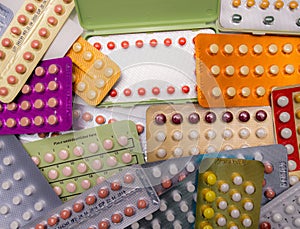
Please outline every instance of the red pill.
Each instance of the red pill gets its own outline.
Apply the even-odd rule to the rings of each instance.
[[[161,184],[163,188],[167,189],[171,187],[172,185],[172,181],[171,180],[167,178],[167,179],[162,180],[162,183]]]
[[[18,81],[16,77],[12,75],[8,76],[7,80],[8,84],[12,84],[13,85],[17,83]]]
[[[157,41],[156,39],[152,39],[151,41],[150,39],[150,46],[152,47],[156,47],[158,42]]]
[[[55,17],[51,16],[50,17],[49,16],[47,20],[48,24],[49,24],[53,26],[56,26],[58,22],[58,21]]]
[[[138,90],[138,94],[141,96],[145,95],[146,91],[145,88],[139,88]]]
[[[5,57],[5,53],[4,52],[0,50],[0,60],[3,60]]]
[[[164,41],[165,46],[167,46],[167,47],[171,45],[172,44],[172,40],[170,38],[166,38]]]
[[[111,216],[111,221],[115,224],[117,224],[121,222],[123,218],[121,214],[120,213],[116,213]]]
[[[130,96],[131,94],[131,90],[128,88],[124,89],[124,92],[123,92],[125,96]]]
[[[30,52],[25,52],[23,55],[23,59],[27,61],[32,61],[34,59],[34,55]]]
[[[122,48],[127,49],[129,46],[129,42],[127,41],[123,41],[121,44]]]
[[[167,93],[169,94],[173,94],[175,92],[175,88],[173,86],[169,86],[167,89]]]
[[[74,204],[73,207],[73,211],[77,213],[82,211],[84,207],[84,204],[82,202],[78,202]]]
[[[182,46],[186,44],[186,39],[183,37],[181,37],[181,39],[180,37],[178,41],[179,45],[181,45]]]
[[[100,125],[105,123],[106,120],[105,117],[101,116],[103,115],[98,115],[95,119],[96,123]]]
[[[69,209],[65,209],[60,212],[60,217],[65,220],[69,218],[71,215],[72,214],[70,210]]]
[[[98,229],[108,229],[110,226],[110,224],[108,220],[104,220],[100,221],[98,225]]]
[[[131,217],[132,216],[135,214],[135,209],[131,206],[129,206],[125,208],[124,211],[125,216]]]
[[[128,173],[126,175],[125,173],[124,179],[124,183],[128,184],[133,183],[134,179],[134,176],[132,174]]]
[[[271,163],[267,162],[265,162],[264,165],[264,172],[267,174],[269,174],[273,172],[273,167]]]
[[[188,85],[187,87],[186,85],[182,87],[182,92],[186,94],[189,93],[190,89]]]
[[[269,222],[263,222],[261,223],[259,228],[262,229],[271,229],[271,226]]]
[[[21,34],[21,30],[17,27],[12,27],[11,29],[11,33],[18,36],[19,35]]]
[[[270,199],[274,198],[276,194],[275,191],[270,188],[267,188],[265,192],[264,193],[265,197],[269,199]]]
[[[161,90],[157,87],[153,87],[155,88],[152,88],[152,93],[155,95],[159,95],[160,91]]]
[[[29,13],[33,13],[36,9],[35,5],[31,3],[29,3],[25,6],[25,10],[29,12]]]
[[[136,124],[136,128],[139,135],[143,133],[144,131],[144,126],[140,124]]]
[[[31,47],[34,49],[40,49],[41,47],[41,42],[37,40],[33,40],[31,43]]]
[[[137,40],[135,44],[136,44],[136,47],[141,48],[143,47],[143,41],[141,40]]]
[[[29,85],[25,84],[22,89],[22,93],[25,94],[27,94],[31,92],[31,87]]]
[[[22,25],[26,25],[28,21],[28,18],[24,15],[22,14],[17,17],[17,21]]]
[[[113,191],[117,191],[121,189],[121,185],[119,181],[115,181],[111,183],[111,188]]]
[[[89,112],[85,112],[82,116],[82,119],[87,122],[92,120],[93,118],[93,117]]]
[[[101,48],[101,44],[99,42],[95,42],[97,43],[93,43],[95,44],[93,45],[96,49],[100,50]]]
[[[56,5],[54,8],[54,12],[58,15],[62,15],[64,12],[64,7],[60,4]]]
[[[41,28],[39,31],[39,36],[43,38],[47,38],[49,35],[49,31],[45,28]]]
[[[8,92],[8,89],[5,87],[0,87],[0,96],[7,96]]]
[[[140,209],[144,209],[148,206],[148,202],[144,199],[139,199],[137,203],[137,207]]]
[[[112,89],[109,94],[110,94],[111,97],[116,97],[117,95],[117,91],[114,89]]]
[[[4,38],[1,43],[2,45],[3,46],[7,48],[11,47],[13,43],[12,42],[9,38]]]
[[[107,44],[107,48],[111,50],[115,48],[115,43],[113,42],[108,42]]]
[[[101,198],[105,198],[109,195],[109,191],[107,187],[102,187],[104,188],[100,188],[98,192],[98,196]]]
[[[47,228],[46,225],[45,225],[41,223],[39,225],[38,223],[35,227],[35,229],[46,229]]]
[[[49,226],[53,226],[57,224],[58,222],[58,217],[57,216],[53,216],[49,218],[48,217],[47,222]]]
[[[93,205],[96,201],[96,196],[92,195],[88,195],[90,196],[87,196],[85,200],[86,204],[91,205]]]

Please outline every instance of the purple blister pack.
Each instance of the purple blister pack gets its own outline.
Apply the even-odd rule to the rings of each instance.
[[[72,125],[72,60],[68,57],[42,61],[35,69],[27,83],[23,86],[22,91],[14,101],[8,104],[0,103],[0,135],[9,134],[24,134],[45,132],[62,131],[70,129]],[[12,77],[7,80],[16,81],[17,79],[12,76]]]

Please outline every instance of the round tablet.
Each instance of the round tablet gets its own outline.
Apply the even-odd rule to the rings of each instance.
[[[292,135],[292,133],[291,129],[287,128],[283,128],[280,132],[280,136],[285,139],[289,139]]]

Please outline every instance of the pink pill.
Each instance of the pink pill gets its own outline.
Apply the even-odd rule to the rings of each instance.
[[[12,27],[11,29],[11,33],[13,33],[14,35],[18,35],[17,36],[21,34],[21,30],[17,27]]]
[[[28,20],[28,18],[24,15],[20,14],[22,15],[20,15],[17,17],[17,21],[22,25],[26,25]]]
[[[5,87],[0,87],[0,96],[7,96],[8,92],[8,89]]]
[[[69,152],[66,150],[61,150],[58,154],[59,158],[63,160],[67,159],[69,156]]]
[[[59,196],[62,194],[62,189],[58,186],[54,186],[56,187],[53,187],[54,192]]]
[[[112,140],[108,139],[106,139],[105,141],[104,139],[103,145],[104,149],[108,150],[112,149],[113,145],[113,144]]]
[[[63,6],[61,4],[57,4],[59,5],[56,5],[54,9],[55,13],[59,15],[63,14],[64,10]]]
[[[39,36],[44,37],[42,38],[47,38],[48,37],[49,31],[45,28],[41,28],[39,31]]]
[[[96,184],[101,184],[102,183],[106,180],[105,177],[101,176],[99,177],[98,177],[96,181],[98,183]]]
[[[71,182],[66,185],[66,190],[71,193],[72,193],[76,191],[76,184],[75,184]]]
[[[23,64],[20,64],[16,65],[15,69],[17,73],[22,74],[26,72],[26,68]]]
[[[72,171],[73,172],[71,167],[67,166],[63,168],[62,171],[63,175],[68,177],[72,175]]]
[[[8,76],[7,80],[8,84],[14,85],[15,84],[19,81],[18,80],[15,76],[11,75],[9,76]]]
[[[31,43],[31,47],[34,49],[40,49],[41,45],[41,42],[37,40],[33,40]]]
[[[122,161],[125,163],[130,163],[132,160],[132,155],[129,153],[124,153],[122,156]]]
[[[55,17],[51,16],[49,18],[48,16],[47,22],[52,26],[56,26],[58,22],[58,21]]]
[[[57,178],[58,176],[58,172],[56,170],[52,169],[48,172],[48,178],[53,180]]]
[[[85,181],[84,179],[81,183],[81,187],[84,189],[89,189],[91,185],[91,182],[90,181],[85,179]]]
[[[97,152],[99,148],[97,144],[95,143],[91,143],[88,147],[89,152],[94,153],[96,153]]]
[[[41,77],[39,76],[43,76],[45,73],[45,71],[43,67],[40,66],[36,68],[35,71],[35,75]]]
[[[126,146],[128,143],[128,138],[125,136],[120,136],[118,139],[118,143],[122,146]]]
[[[173,94],[175,92],[175,88],[173,86],[169,86],[167,89],[167,93],[169,94]]]
[[[25,52],[23,55],[23,59],[27,61],[32,61],[34,59],[34,55],[30,52]]]
[[[54,160],[55,159],[53,154],[51,153],[46,153],[44,157],[44,160],[48,163],[52,163]]]
[[[76,156],[82,156],[84,152],[83,148],[80,146],[76,146],[73,150],[73,154]]]
[[[77,167],[77,171],[80,173],[85,173],[87,171],[87,167],[85,163],[79,163]]]
[[[1,49],[0,51],[0,60],[3,60],[5,58],[5,54]]]
[[[40,161],[39,157],[35,156],[32,156],[31,158],[33,162],[37,165],[41,164],[40,163]]]
[[[25,6],[25,10],[29,12],[29,13],[33,13],[36,9],[35,5],[31,3],[30,3]]]
[[[3,46],[8,48],[12,46],[13,43],[12,42],[9,38],[4,38],[1,43],[2,45]]]
[[[110,156],[107,158],[107,162],[108,166],[112,167],[116,165],[117,165],[118,162],[117,161],[116,157],[112,156]]]
[[[93,161],[92,164],[92,168],[96,170],[100,170],[102,168],[102,164],[100,160],[97,159]]]

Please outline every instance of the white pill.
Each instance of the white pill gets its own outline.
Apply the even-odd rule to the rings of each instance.
[[[102,68],[103,64],[103,61],[99,59],[97,59],[96,61],[95,59],[94,65],[93,63],[94,68],[98,70]]]
[[[105,84],[105,81],[102,79],[96,79],[94,82],[96,87],[99,89],[103,88]]]
[[[194,184],[190,181],[189,180],[186,184],[186,188],[188,192],[193,193],[195,190],[196,189]]]
[[[246,211],[250,211],[253,210],[254,206],[252,202],[248,201],[244,203],[244,206],[243,206]]]
[[[3,181],[1,188],[2,186],[2,189],[6,190],[10,189],[12,185],[11,181],[5,181],[4,183]]]
[[[159,131],[156,135],[156,140],[160,142],[161,142],[165,141],[166,137],[165,133],[161,131]]]
[[[45,204],[44,201],[39,201],[34,204],[34,209],[37,211],[42,211],[44,207]]]
[[[289,180],[290,185],[294,185],[299,182],[299,178],[296,176],[291,176],[290,175]]]
[[[258,64],[255,68],[255,73],[258,75],[262,75],[264,72],[265,71],[263,66],[259,65]]]
[[[293,50],[293,45],[289,43],[288,43],[284,45],[283,48],[283,52],[287,54],[290,54]]]
[[[232,150],[234,148],[230,145],[225,145],[223,149],[226,150]]]
[[[219,226],[223,226],[222,227],[226,225],[227,223],[226,218],[222,216],[223,217],[219,217],[217,220],[218,227]]]
[[[243,97],[249,97],[251,93],[251,91],[249,87],[243,87],[241,91]]]
[[[210,52],[213,54],[217,54],[219,50],[219,46],[216,44],[211,44],[209,48]]]
[[[225,183],[223,183],[222,185],[221,183],[220,190],[221,192],[225,193],[229,191],[229,184]]]
[[[233,183],[236,185],[241,185],[243,182],[243,178],[241,176],[237,175],[233,178]]]
[[[234,193],[231,197],[233,201],[238,202],[240,201],[242,197],[240,193]]]
[[[24,189],[24,193],[27,197],[28,196],[32,195],[35,189],[33,186],[29,186]]]
[[[179,205],[181,212],[186,212],[190,209],[189,208],[186,201],[182,201],[182,203],[181,201]]]
[[[195,140],[195,139],[199,138],[199,132],[195,130],[191,130],[189,133],[189,137],[191,140]]]
[[[297,163],[293,160],[288,160],[288,167],[289,171],[292,171],[296,169],[297,167]]]
[[[279,119],[281,122],[286,123],[290,121],[290,114],[287,112],[282,112],[281,114],[280,112]]]
[[[245,188],[245,192],[250,195],[254,193],[255,191],[255,187],[252,185],[247,185]]]
[[[258,129],[257,129],[255,133],[258,138],[262,139],[266,137],[267,135],[267,130],[264,128],[260,128]]]
[[[23,171],[18,171],[14,173],[13,176],[14,180],[18,181],[21,180],[24,176],[24,175]]]
[[[206,150],[205,149],[206,153],[212,153],[217,151],[217,149],[213,146],[209,145],[211,146],[208,146]]]
[[[14,160],[15,159],[11,156],[7,156],[5,157],[4,157],[2,161],[4,165],[8,166],[12,164]]]
[[[174,140],[179,141],[183,138],[183,135],[181,131],[176,131],[172,134],[174,135],[172,136]]]
[[[290,205],[286,206],[284,211],[288,214],[293,214],[296,210],[294,206],[293,205]]]
[[[199,147],[195,146],[191,147],[190,151],[189,151],[191,155],[197,155],[201,152],[200,151]]]
[[[244,76],[247,76],[248,75],[250,71],[248,66],[244,66],[240,67],[240,74]]]
[[[181,157],[183,154],[183,149],[179,147],[178,147],[174,149],[173,154],[175,157]]]
[[[165,200],[161,200],[160,205],[159,211],[160,210],[162,212],[166,211],[167,209],[167,202]]]
[[[280,132],[281,137],[285,139],[289,139],[292,135],[292,133],[291,129],[287,128],[283,128]]]
[[[285,66],[285,71],[287,74],[291,74],[295,72],[295,67],[293,65],[289,64]]]
[[[236,94],[236,89],[233,87],[229,87],[228,89],[227,87],[226,94],[230,97],[234,97]]]
[[[22,218],[26,221],[30,220],[32,217],[32,213],[29,211],[27,211],[23,213]]]
[[[169,173],[172,175],[176,175],[178,173],[178,169],[176,165],[175,164],[171,164],[169,167]]]
[[[195,169],[195,166],[193,162],[188,162],[186,166],[186,170],[190,173],[194,171],[195,171],[196,167]]]
[[[139,229],[140,226],[138,222],[136,222],[131,225],[131,229]]]
[[[261,97],[265,95],[266,91],[264,87],[260,86],[261,87],[256,88],[256,92],[257,96]]]
[[[228,207],[226,206],[228,206],[226,201],[220,201],[218,204],[219,209],[224,210]]]
[[[279,67],[277,65],[273,65],[269,68],[271,69],[269,70],[271,74],[276,75],[279,73]]]
[[[245,139],[247,139],[250,135],[250,133],[248,129],[246,128],[242,128],[239,132],[239,134],[240,138]]]
[[[153,167],[152,171],[152,175],[157,178],[160,177],[161,177],[161,171],[159,167]]]
[[[254,53],[257,54],[261,54],[263,50],[263,49],[262,45],[258,44],[256,44],[253,48]]]
[[[287,150],[288,155],[289,154],[292,154],[294,151],[294,146],[290,144],[289,144],[285,145],[285,146]]]
[[[193,211],[192,213],[191,211],[187,213],[186,218],[187,216],[187,221],[190,223],[194,223],[195,221],[195,217],[193,213]]]
[[[211,70],[211,73],[215,76],[219,75],[220,73],[220,67],[217,65],[213,65],[210,70]]]
[[[76,85],[76,89],[80,92],[83,92],[86,88],[86,83],[81,81],[82,82],[80,82]]]
[[[75,43],[72,48],[74,52],[80,52],[82,49],[82,47],[80,43]]]
[[[274,54],[276,54],[278,50],[278,49],[277,45],[273,44],[269,45],[268,49],[269,53]]]
[[[87,61],[90,61],[92,59],[93,55],[90,51],[87,51],[83,53],[83,59]]]
[[[174,190],[172,193],[172,197],[175,202],[177,202],[181,201],[182,196],[181,195],[178,190]]]
[[[211,140],[215,138],[216,136],[216,132],[213,130],[208,130],[205,135],[208,140]]]
[[[272,221],[276,223],[277,223],[281,222],[283,218],[281,214],[280,213],[276,213],[272,215]]]
[[[0,210],[0,214],[3,215],[5,215],[9,212],[10,208],[8,206],[4,205],[2,206],[1,206]]]
[[[259,152],[255,152],[254,155],[254,159],[258,161],[262,161],[263,159],[263,155]]]
[[[239,52],[244,55],[245,54],[248,52],[248,47],[244,44],[243,44],[239,46]]]
[[[12,223],[11,221],[10,228],[11,229],[16,229],[20,228],[20,225],[18,221],[13,221]]]
[[[22,199],[22,197],[20,196],[16,196],[12,198],[14,199],[12,201],[14,205],[19,205],[21,203]]]
[[[233,66],[228,66],[225,68],[225,72],[228,76],[232,76],[234,74],[235,70]]]
[[[90,100],[92,100],[96,98],[97,94],[97,92],[93,90],[89,90],[87,93],[87,98]]]
[[[227,54],[231,54],[232,53],[234,49],[232,45],[230,44],[226,44],[224,47],[224,52]]]
[[[298,228],[300,228],[300,218],[299,217],[295,219],[294,218],[293,225],[294,225]]]
[[[114,70],[112,68],[108,67],[106,69],[105,67],[104,74],[107,78],[108,78],[112,76],[114,72]]]
[[[166,217],[167,221],[171,222],[175,220],[175,217],[172,211],[170,210],[169,209],[166,213]]]
[[[159,222],[158,219],[154,219],[151,223],[152,225],[152,229],[160,229],[161,227]]]
[[[174,221],[173,225],[173,229],[182,229],[182,226],[179,220],[175,220],[177,221]]]
[[[240,217],[240,213],[238,209],[234,209],[230,211],[230,213],[231,217],[236,219]]]
[[[151,214],[148,215],[144,218],[148,221],[149,221],[153,219],[153,215]]]
[[[252,224],[252,220],[249,218],[245,218],[242,222],[243,226],[246,227],[250,227]]]
[[[165,149],[158,149],[156,154],[157,154],[158,157],[161,158],[165,157],[167,153]]]
[[[215,97],[220,97],[222,93],[221,89],[218,87],[214,87],[212,90],[212,95]]]

